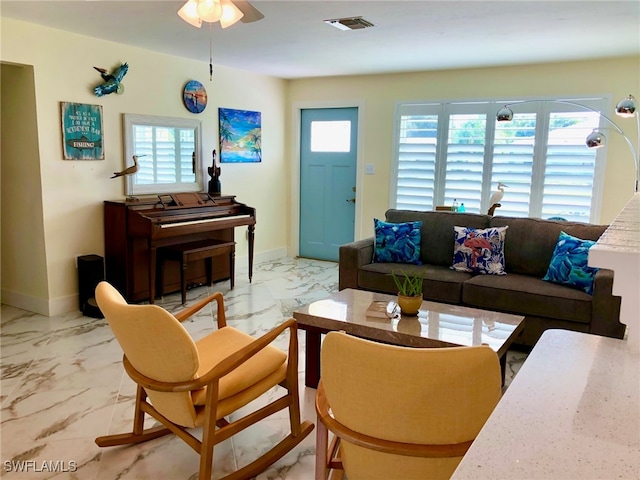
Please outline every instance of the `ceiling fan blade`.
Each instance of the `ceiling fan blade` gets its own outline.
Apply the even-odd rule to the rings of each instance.
[[[236,7],[243,12],[244,16],[241,18],[241,22],[245,23],[249,23],[257,21],[263,19],[264,15],[258,10],[254,7],[246,0],[231,0]]]

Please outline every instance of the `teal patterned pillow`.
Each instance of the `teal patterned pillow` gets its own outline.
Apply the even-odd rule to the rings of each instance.
[[[374,262],[384,263],[385,262],[421,264],[420,257],[421,229],[423,223],[420,221],[401,223],[389,223],[374,218],[375,243],[374,248]]]
[[[559,236],[548,270],[543,280],[566,285],[585,291],[589,295],[593,295],[593,285],[594,277],[599,269],[588,266],[587,262],[588,258],[588,251],[596,242],[587,240],[583,240],[572,236],[562,231]]]

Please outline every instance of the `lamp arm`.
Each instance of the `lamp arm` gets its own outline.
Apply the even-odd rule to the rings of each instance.
[[[632,144],[630,140],[627,136],[623,134],[623,138],[624,137],[629,147],[632,152],[634,159],[636,174],[635,191],[637,192],[639,191],[640,177],[640,164],[638,156],[639,152],[634,150]],[[635,115],[637,124],[637,147],[640,151],[640,114],[636,111]]]
[[[625,140],[632,154],[636,174],[635,191],[638,192],[640,180],[640,166],[638,162],[638,155],[630,139],[618,125],[606,115],[596,110],[581,104],[563,100],[524,100],[526,101],[516,102],[510,104],[506,104],[505,107],[515,106],[521,104],[543,102],[564,104],[577,107],[596,113],[610,124]],[[640,148],[640,115],[636,112],[635,116],[637,121],[638,137],[638,148]]]

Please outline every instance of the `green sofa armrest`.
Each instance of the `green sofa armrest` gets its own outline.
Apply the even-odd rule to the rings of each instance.
[[[613,295],[612,291],[614,274],[612,270],[606,269],[599,269],[594,278],[594,283],[591,320],[589,333],[616,338],[623,338],[626,326],[619,321],[621,297]]]
[[[373,259],[374,245],[374,237],[368,238],[340,246],[339,251],[339,291],[348,288],[358,289],[358,271],[361,266],[372,263]]]

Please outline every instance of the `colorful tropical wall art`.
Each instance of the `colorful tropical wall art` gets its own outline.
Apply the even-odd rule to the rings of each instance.
[[[252,111],[219,108],[219,125],[220,159],[221,163],[256,163],[262,161],[261,140],[261,113]]]

